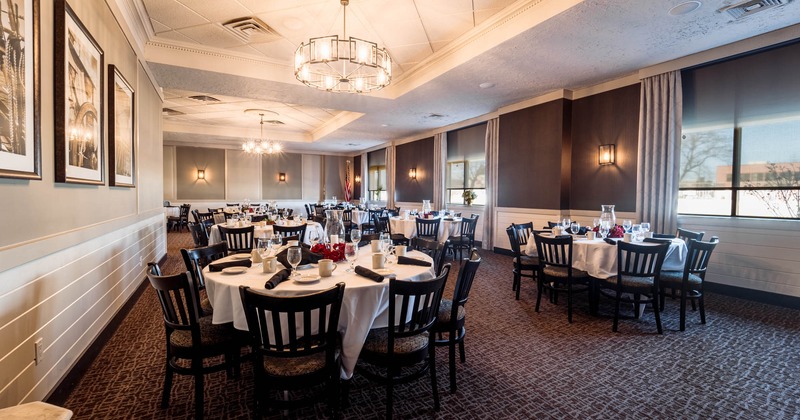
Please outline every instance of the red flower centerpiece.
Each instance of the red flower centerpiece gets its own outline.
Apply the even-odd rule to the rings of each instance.
[[[623,227],[620,225],[616,224],[611,228],[609,229],[608,238],[623,238],[625,232]],[[597,233],[599,233],[599,226],[595,226],[592,230]]]
[[[311,252],[313,253],[322,255],[324,259],[330,259],[336,262],[345,260],[344,251],[345,247],[344,243],[332,244],[334,245],[318,243],[311,248]]]

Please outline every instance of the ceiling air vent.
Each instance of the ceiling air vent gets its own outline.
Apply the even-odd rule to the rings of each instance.
[[[762,11],[775,7],[787,5],[792,0],[747,0],[726,6],[718,10],[719,13],[726,12],[731,15],[735,19],[741,19]]]
[[[246,43],[263,43],[275,41],[282,38],[279,34],[265,23],[259,19],[254,17],[247,17],[232,20],[222,24],[223,27],[239,39]]]
[[[184,113],[180,111],[170,108],[162,108],[162,116],[173,116],[184,115]]]
[[[191,99],[203,102],[220,102],[220,100],[214,97],[206,95],[195,95],[193,96],[189,96],[189,99]]]

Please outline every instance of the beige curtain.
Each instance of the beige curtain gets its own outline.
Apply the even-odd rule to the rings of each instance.
[[[433,209],[444,209],[446,202],[446,188],[445,184],[446,178],[445,172],[446,168],[447,152],[447,132],[434,134],[434,160],[433,169],[434,173],[433,180]]]
[[[682,91],[680,71],[674,71],[643,79],[641,83],[640,109],[639,146],[638,158],[639,166],[637,178],[637,208],[641,221],[650,223],[652,232],[673,233],[677,230],[677,206],[679,175],[680,141],[682,118]]]
[[[483,230],[482,249],[493,250],[493,238],[495,219],[494,214],[494,210],[497,200],[498,164],[499,132],[499,117],[488,120],[487,125],[485,141],[486,165],[486,191],[487,201],[485,207]]]
[[[369,167],[368,162],[368,157],[367,153],[361,153],[361,169],[360,198],[360,202],[362,202],[369,199],[368,194],[368,180],[369,176],[368,171]]]
[[[386,146],[386,180],[387,202],[386,207],[390,209],[395,207],[394,195],[395,181],[395,145]]]

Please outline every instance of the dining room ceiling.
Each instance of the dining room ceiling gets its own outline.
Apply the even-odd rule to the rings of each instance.
[[[164,89],[165,107],[177,112],[164,112],[164,144],[188,144],[236,147],[245,138],[259,136],[258,116],[243,113],[247,109],[264,109],[276,113],[272,119],[283,123],[265,128],[267,138],[283,141],[288,151],[333,153],[356,153],[394,139],[409,137],[492,112],[504,106],[560,89],[575,90],[636,73],[639,69],[800,23],[798,0],[739,20],[717,10],[735,3],[729,0],[706,0],[692,13],[675,16],[668,11],[684,1],[596,0],[351,0],[347,10],[347,35],[368,39],[386,47],[394,61],[392,86],[369,95],[333,93],[308,88],[293,77],[294,49],[309,37],[342,34],[342,8],[338,0],[225,0],[119,0],[136,9],[145,59],[158,84]],[[189,98],[200,94],[216,98],[214,103]]]

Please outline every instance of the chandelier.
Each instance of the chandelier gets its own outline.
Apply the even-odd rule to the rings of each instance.
[[[352,37],[346,38],[346,10],[349,0],[340,0],[343,7],[343,33],[341,39],[336,35],[313,38],[299,46],[295,54],[295,75],[297,79],[308,86],[327,91],[336,92],[362,93],[380,89],[388,85],[391,81],[392,61],[386,49],[378,47],[376,43]]]
[[[243,143],[242,148],[247,153],[258,155],[269,154],[276,154],[281,152],[282,148],[281,144],[279,142],[271,140],[263,140],[264,112],[258,114],[260,117],[260,138],[248,140]]]

